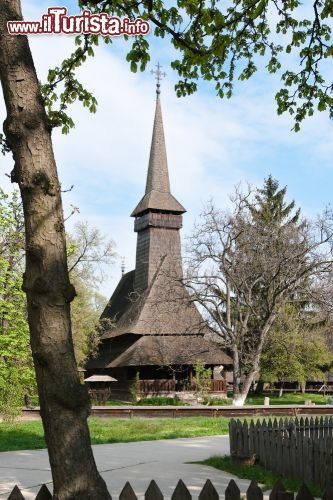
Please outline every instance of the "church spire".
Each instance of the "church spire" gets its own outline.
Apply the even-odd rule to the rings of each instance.
[[[135,291],[145,290],[151,284],[163,263],[164,267],[168,265],[168,271],[178,278],[182,276],[181,253],[180,237],[179,230],[182,226],[182,215],[186,209],[171,195],[161,107],[160,98],[160,81],[162,74],[160,65],[157,65],[156,75],[157,80],[156,95],[156,105],[145,193],[143,197],[130,216],[135,217],[134,230],[137,234],[136,264],[134,286]]]
[[[161,77],[166,75],[161,71],[161,67],[158,63],[157,69],[154,73],[157,79],[156,92],[156,105],[154,122],[149,161],[148,169],[145,192],[144,196],[133,211],[131,216],[135,217],[150,210],[158,210],[169,211],[173,213],[183,213],[187,210],[174,198],[170,191],[170,187],[167,158],[161,107],[160,98],[160,83]]]

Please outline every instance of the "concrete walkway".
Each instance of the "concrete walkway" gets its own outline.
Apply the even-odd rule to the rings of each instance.
[[[98,468],[106,482],[113,499],[117,499],[126,482],[129,481],[140,500],[144,499],[144,494],[151,480],[155,480],[166,499],[170,499],[176,485],[180,478],[184,481],[191,493],[193,499],[197,499],[206,479],[210,479],[222,498],[229,481],[233,476],[207,466],[186,463],[192,461],[200,461],[215,455],[229,454],[229,436],[215,436],[198,438],[152,441],[129,443],[97,445],[93,447]],[[52,492],[52,478],[46,449],[30,451],[4,452],[0,454],[0,500],[6,500],[15,484],[19,486],[26,500],[35,500],[36,493],[44,482]],[[235,479],[242,492],[246,491],[250,481]]]

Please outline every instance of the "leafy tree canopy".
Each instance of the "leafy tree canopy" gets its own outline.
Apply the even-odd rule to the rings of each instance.
[[[172,68],[178,73],[179,79],[176,85],[177,96],[184,96],[196,92],[199,79],[212,82],[217,95],[221,97],[231,97],[235,80],[247,80],[258,70],[260,57],[264,57],[268,73],[280,73],[283,87],[276,94],[278,114],[288,111],[295,119],[294,128],[297,132],[304,117],[313,115],[315,110],[326,111],[333,117],[333,103],[330,64],[333,53],[331,21],[333,10],[330,0],[314,0],[311,6],[306,6],[299,0],[231,0],[222,3],[216,0],[181,0],[166,2],[159,0],[120,1],[102,0],[78,0],[80,9],[88,9],[94,13],[104,12],[111,16],[127,17],[131,20],[140,17],[150,22],[155,37],[168,39],[175,50],[175,57],[171,63]],[[78,99],[92,112],[96,111],[97,102],[93,95],[82,86],[75,76],[75,69],[94,53],[94,48],[99,42],[99,35],[84,35],[76,38],[77,49],[58,67],[50,70],[47,84],[42,87],[46,105],[53,125],[61,125],[66,134],[74,124],[67,112],[68,105]],[[132,44],[127,56],[132,71],[144,70],[149,62],[150,37],[138,36],[130,39]],[[103,37],[106,43],[113,43],[112,37]],[[57,93],[58,83],[63,83],[61,93]]]
[[[323,333],[323,326],[320,321],[316,321],[313,311],[300,310],[300,307],[289,303],[284,306],[270,332],[261,359],[261,378],[265,381],[272,382],[297,381],[303,384],[307,380],[325,380],[325,372],[330,366],[333,360],[332,352],[329,351],[325,343]]]
[[[24,256],[24,230],[22,206],[15,191],[11,198],[0,189],[0,413],[4,418],[9,419],[20,413],[24,395],[36,395],[36,385],[30,347],[29,330],[27,321],[26,298],[22,288],[22,280]]]
[[[26,298],[22,288],[22,282],[25,258],[24,225],[22,205],[16,191],[10,196],[0,189],[0,413],[8,419],[20,413],[24,396],[36,396],[36,384],[30,345]],[[68,260],[71,279],[78,295],[71,305],[71,314],[75,354],[78,366],[82,367],[87,357],[95,352],[99,341],[98,328],[98,321],[105,300],[96,289],[103,279],[103,268],[99,267],[111,263],[114,255],[114,243],[106,240],[97,229],[89,227],[87,223],[78,222],[67,236],[68,244]]]

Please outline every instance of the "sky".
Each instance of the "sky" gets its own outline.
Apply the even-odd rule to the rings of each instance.
[[[78,73],[82,82],[98,99],[98,112],[93,115],[76,103],[70,111],[76,126],[66,137],[57,130],[53,131],[53,142],[59,175],[63,190],[73,189],[63,194],[65,218],[74,206],[80,211],[68,220],[69,231],[77,221],[86,221],[114,241],[118,258],[107,269],[107,279],[99,289],[107,298],[111,295],[121,275],[121,259],[124,259],[126,272],[134,268],[136,239],[130,214],[144,194],[155,106],[155,79],[151,72],[159,61],[167,75],[161,83],[161,100],[172,194],[186,209],[182,237],[185,243],[206,203],[212,199],[218,208],[228,207],[229,196],[239,182],[260,186],[270,174],[279,181],[281,187],[287,186],[287,201],[294,199],[306,217],[314,217],[331,203],[333,172],[333,124],[325,113],[317,113],[303,124],[300,133],[292,132],[293,123],[291,116],[277,116],[274,95],[279,86],[279,78],[264,71],[248,81],[236,82],[233,97],[229,100],[221,100],[215,94],[214,87],[202,82],[197,93],[185,98],[177,98],[173,88],[178,78],[169,65],[174,55],[167,39],[157,42],[150,33],[147,37],[151,45],[151,60],[146,72],[131,73],[125,58],[127,45],[118,37],[111,46],[101,43],[95,53]],[[39,80],[45,82],[48,68],[58,65],[74,48],[74,35],[33,35],[29,40]],[[74,2],[62,0],[59,4],[29,0],[22,0],[24,19],[38,21],[50,6],[66,6],[71,14],[78,14]],[[12,170],[12,158],[8,155],[0,158],[0,184],[7,192],[11,187],[7,174]],[[0,118],[5,119],[4,105],[0,99]]]

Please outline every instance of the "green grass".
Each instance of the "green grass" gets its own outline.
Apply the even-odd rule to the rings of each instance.
[[[321,393],[307,393],[303,394],[299,393],[284,393],[280,398],[277,393],[266,393],[264,394],[254,395],[249,395],[246,400],[245,405],[251,406],[252,405],[263,405],[265,396],[270,397],[270,405],[303,405],[305,402],[305,400],[310,400],[314,403],[323,405],[327,404],[328,399],[332,395],[325,396]],[[232,395],[226,399],[215,399],[207,400],[210,406],[219,405],[232,405]]]
[[[45,443],[43,430],[41,421],[29,421],[25,422],[14,422],[12,423],[0,422],[0,452],[7,451],[11,451],[27,449],[38,449],[46,447]]]
[[[104,443],[122,442],[177,438],[196,437],[212,435],[228,434],[228,429],[229,419],[225,418],[197,417],[186,417],[182,418],[163,418],[145,419],[141,418],[123,419],[90,419],[89,423],[93,444]]]
[[[305,400],[310,400],[317,404],[327,404],[327,397],[320,393],[307,393],[303,394],[299,393],[284,393],[280,398],[277,393],[268,393],[263,395],[250,395],[246,400],[246,405],[262,405],[264,402],[264,397],[267,396],[270,398],[270,405],[291,405],[304,404]]]
[[[175,438],[182,437],[196,437],[209,435],[228,434],[228,418],[197,417],[188,417],[171,419],[164,418],[150,419],[137,418],[127,419],[112,419],[90,418],[89,423],[92,440],[94,444]],[[5,451],[28,449],[37,449],[45,447],[42,425],[40,421],[20,421],[12,423],[0,422],[0,452]],[[280,398],[276,395],[270,394],[270,404],[304,404],[305,399],[310,399],[317,404],[326,404],[326,398],[320,394],[312,394],[286,393]],[[246,404],[263,404],[264,396],[250,396]]]
[[[332,395],[325,396],[321,393],[312,393],[308,392],[304,394],[297,392],[285,392],[280,398],[277,392],[270,392],[263,394],[251,394],[246,398],[245,405],[249,406],[256,405],[263,405],[265,397],[269,397],[269,405],[304,405],[305,399],[310,399],[314,403],[318,405],[326,405],[328,401],[328,398],[332,398]],[[228,394],[228,398],[224,399],[210,399],[205,401],[211,406],[215,406],[232,405],[232,395]]]
[[[195,437],[214,435],[228,434],[228,427],[229,419],[225,418],[197,417],[143,419],[145,418],[117,419],[92,418],[88,418],[92,444],[96,444],[150,440]],[[43,429],[40,421],[19,421],[21,422],[10,423],[0,422],[0,452],[28,449],[36,449],[45,448],[45,442],[43,436]]]
[[[287,490],[297,492],[303,483],[292,477],[281,477],[259,465],[238,465],[233,462],[230,456],[214,456],[200,463],[206,465],[211,466],[217,469],[225,471],[243,479],[256,480],[264,490],[271,490],[278,479],[281,479],[284,485]],[[314,497],[322,497],[322,491],[315,485],[311,484],[307,484],[307,486]]]

